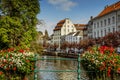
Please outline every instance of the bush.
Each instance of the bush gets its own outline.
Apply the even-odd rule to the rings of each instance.
[[[118,55],[112,47],[103,46],[99,47],[95,47],[94,45],[94,47],[87,49],[89,50],[85,52],[82,56],[82,60],[81,62],[83,66],[86,70],[91,72],[97,75],[92,75],[94,78],[98,77],[103,79],[104,78],[106,80],[106,78],[111,78],[111,79],[115,78],[116,75],[120,75],[120,55]],[[88,73],[90,76],[91,74],[92,73]]]
[[[29,50],[27,49],[18,49],[10,48],[6,50],[1,50],[0,53],[0,69],[1,73],[5,74],[6,77],[7,75],[7,79],[11,79],[13,77],[18,76],[20,75],[21,77],[25,77],[23,76],[28,75],[32,73],[34,69],[34,54],[33,52],[29,52]]]

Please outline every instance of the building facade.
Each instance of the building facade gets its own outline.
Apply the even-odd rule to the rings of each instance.
[[[92,34],[92,38],[104,37],[106,35],[111,32],[112,32],[112,33],[116,31],[120,31],[120,1],[116,3],[109,6],[106,6],[102,12],[97,16],[91,20],[92,22],[92,32],[89,32]],[[90,34],[89,37],[91,36]]]
[[[53,42],[52,40],[53,44],[57,44],[59,46],[58,49],[59,51],[60,49],[60,47],[63,42],[67,41],[68,42],[72,42],[70,41],[74,42],[74,40],[77,40],[78,43],[80,40],[78,37],[80,37],[82,39],[87,37],[87,31],[86,33],[87,29],[85,24],[73,24],[71,20],[68,18],[65,19],[60,21],[59,21],[54,29],[53,38]]]
[[[60,21],[59,21],[56,26],[54,30],[53,37],[53,44],[57,44],[59,46],[58,49],[59,51],[61,43],[63,42],[61,38],[62,38],[62,36],[66,35],[72,32],[76,32],[76,29],[74,25],[70,19],[68,18],[65,19]]]
[[[83,40],[82,31],[76,31],[78,32],[73,32],[68,34],[68,35],[65,36],[65,41],[69,43],[79,43],[82,38]]]

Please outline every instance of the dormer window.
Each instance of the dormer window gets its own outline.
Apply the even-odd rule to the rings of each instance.
[[[69,24],[69,21],[68,22]]]

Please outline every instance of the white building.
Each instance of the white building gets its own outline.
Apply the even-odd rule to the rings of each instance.
[[[57,49],[60,49],[60,45],[62,41],[61,42],[61,37],[68,34],[72,32],[76,32],[76,29],[74,25],[69,18],[66,18],[66,19],[59,21],[56,26],[54,30],[53,37],[53,44],[55,44],[59,45],[59,48]]]
[[[92,25],[92,31],[91,34],[92,32],[92,37],[95,38],[102,37],[106,35],[111,32],[120,31],[120,1],[116,3],[109,6],[106,6],[104,9],[99,15],[92,19],[93,24]]]
[[[56,26],[54,30],[53,37],[53,44],[55,44],[59,45],[59,48],[57,49],[60,49],[60,45],[65,41],[66,35],[68,35],[70,33],[79,33],[76,31],[79,31],[81,36],[82,36],[82,39],[87,37],[87,32],[86,31],[87,29],[85,24],[73,24],[71,20],[68,18],[65,19],[60,21],[59,21]],[[81,41],[77,39],[77,42]]]
[[[68,34],[68,35],[65,36],[65,41],[69,43],[79,43],[82,38],[83,40],[82,31],[76,31],[78,32],[73,32]]]

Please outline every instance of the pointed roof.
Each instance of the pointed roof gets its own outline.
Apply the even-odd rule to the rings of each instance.
[[[86,24],[74,24],[77,30],[82,30],[86,28]]]
[[[54,31],[59,30],[60,30],[64,23],[65,23],[65,19],[60,21],[59,21],[56,26],[54,30]]]
[[[117,2],[109,6],[106,6],[105,8],[96,18],[103,16],[112,12],[120,9],[120,1]]]

